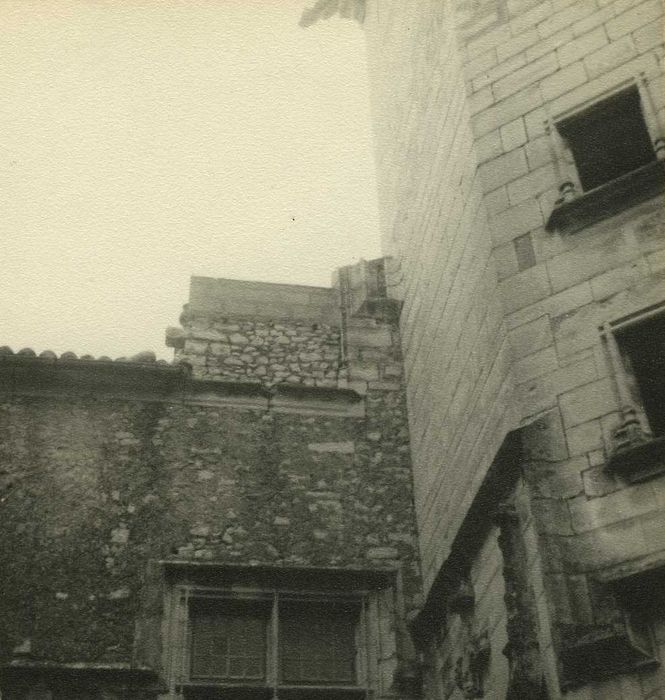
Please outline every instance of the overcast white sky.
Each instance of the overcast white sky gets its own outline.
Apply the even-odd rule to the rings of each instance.
[[[4,37],[0,50],[0,188],[1,212],[0,345],[118,357],[150,348],[170,360],[163,341],[165,326],[177,324],[191,274],[328,286],[333,268],[380,254],[363,30],[348,19],[333,18],[305,30],[297,25],[305,0],[124,0],[117,2],[62,0],[0,0],[0,21]]]

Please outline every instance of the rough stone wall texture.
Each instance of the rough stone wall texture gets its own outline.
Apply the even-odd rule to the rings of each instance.
[[[261,322],[252,320],[204,315],[183,314],[181,318],[187,336],[182,349],[176,350],[176,359],[190,363],[198,376],[215,379],[255,381],[270,385],[284,381],[312,386],[337,387],[340,376],[345,379],[347,373],[340,365],[340,328],[327,325],[272,321]]]
[[[374,398],[371,420],[267,413],[263,411],[88,399],[15,398],[2,403],[1,442],[6,493],[3,504],[2,556],[13,565],[2,568],[2,648],[6,654],[29,638],[35,656],[58,661],[126,661],[131,655],[134,616],[147,559],[173,558],[223,562],[329,566],[380,566],[394,564],[406,554],[412,558],[415,543],[409,489],[410,478],[405,427],[398,397]]]
[[[558,449],[551,453],[544,434],[535,431],[534,443],[542,458],[529,458],[527,479],[547,596],[540,596],[541,640],[552,696],[557,697],[556,625],[567,619],[556,575],[591,577],[631,559],[653,567],[665,548],[661,518],[664,485],[661,477],[633,487],[606,472],[613,445],[612,432],[622,421],[615,377],[598,330],[604,324],[665,302],[665,222],[661,198],[649,200],[572,234],[544,230],[569,162],[559,174],[545,125],[632,82],[639,87],[643,114],[652,140],[664,134],[665,108],[663,73],[663,4],[657,0],[459,0],[455,3],[369,1],[366,21],[384,247],[395,259],[393,276],[403,297],[402,332],[413,447],[415,487],[426,588],[430,585],[505,430],[545,416],[559,425]],[[651,697],[664,684],[657,672],[644,672],[566,692],[571,697]],[[589,606],[589,593],[574,581],[565,583],[563,597]],[[482,405],[484,423],[474,410]]]
[[[19,377],[30,377],[30,363],[48,362],[51,372],[76,373],[77,363],[95,376],[94,363],[8,356],[0,359],[7,367],[18,362],[22,370],[13,379],[0,381],[0,449],[3,536],[0,540],[0,557],[11,564],[0,568],[0,650],[5,661],[28,640],[31,658],[66,663],[132,664],[136,621],[140,615],[150,560],[167,560],[289,567],[303,566],[402,570],[406,613],[420,605],[420,587],[405,400],[400,374],[398,332],[394,324],[368,317],[350,319],[346,342],[353,387],[358,391],[352,407],[332,401],[337,389],[300,389],[286,400],[283,395],[256,392],[246,381],[225,395],[222,381],[236,375],[213,375],[223,398],[216,400],[204,365],[192,363],[206,395],[155,400],[132,398],[132,383],[125,382],[124,397],[87,390],[85,382],[75,380],[66,392],[46,392],[33,383],[22,393]],[[288,335],[286,326],[267,338],[296,338],[302,353],[315,338],[338,338],[339,328],[318,336]],[[252,335],[263,322],[251,326],[214,331]],[[215,344],[223,341],[208,339],[211,359],[220,358]],[[394,657],[383,665],[394,670]],[[291,328],[308,327],[293,320]]]
[[[384,252],[394,257],[389,282],[405,300],[400,319],[414,466],[415,498],[419,522],[424,579],[429,587],[445,558],[466,511],[509,426],[518,420],[510,414],[510,350],[504,324],[497,271],[492,258],[492,243],[470,121],[470,109],[448,4],[434,0],[408,0],[401,2],[368,1],[365,28],[367,34]]]

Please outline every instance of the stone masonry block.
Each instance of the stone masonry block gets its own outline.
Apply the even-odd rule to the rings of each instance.
[[[526,152],[529,169],[534,170],[548,163],[552,160],[552,151],[549,137],[544,135],[530,141],[526,146]]]
[[[469,111],[472,115],[476,114],[492,105],[496,100],[492,88],[488,86],[470,95],[468,102]]]
[[[504,148],[501,139],[499,130],[495,130],[478,139],[475,144],[478,161],[480,164],[491,160],[499,156],[504,152]]]
[[[598,10],[587,17],[577,21],[572,26],[572,28],[574,35],[579,37],[589,32],[593,29],[602,25],[609,19],[615,15],[614,6],[606,6]]]
[[[536,302],[550,295],[551,291],[548,275],[544,264],[539,264],[503,281],[500,285],[504,301],[506,313],[510,313]]]
[[[524,452],[524,458],[528,461],[551,462],[560,462],[568,458],[568,454],[561,416],[558,409],[553,409],[528,425],[521,428],[520,435]]]
[[[497,56],[495,50],[490,50],[465,63],[464,66],[464,70],[465,76],[468,81],[472,80],[477,76],[484,74],[497,64]]]
[[[537,59],[546,54],[553,52],[573,39],[572,28],[566,28],[545,39],[540,41],[527,49],[526,56],[528,61],[532,61]]]
[[[358,347],[389,348],[392,344],[392,337],[390,328],[386,327],[362,328],[352,327],[347,329],[346,339],[348,344]]]
[[[600,421],[596,420],[592,420],[570,428],[566,429],[566,438],[571,456],[582,455],[599,448],[603,448],[603,434]]]
[[[526,63],[526,58],[522,53],[505,60],[486,71],[478,75],[473,81],[472,85],[474,92],[494,83],[500,79],[523,67]]]
[[[519,270],[522,271],[536,265],[537,261],[535,250],[533,243],[533,237],[531,233],[527,233],[517,237],[513,241]]]
[[[525,154],[523,149],[518,149],[498,157],[479,166],[479,174],[484,187],[485,191],[491,191],[527,172],[527,166]]]
[[[579,105],[598,98],[606,91],[611,90],[624,81],[632,79],[636,75],[642,72],[649,74],[658,69],[657,60],[653,54],[649,53],[637,57],[590,81],[581,81],[576,88],[573,84],[562,84],[563,90],[557,98],[546,98],[552,100],[549,106],[552,115],[557,115],[578,107]],[[554,74],[548,80],[556,78],[558,74]],[[579,64],[570,65],[566,70]]]
[[[582,475],[585,495],[589,498],[593,498],[602,497],[614,492],[620,488],[616,480],[605,470],[604,466],[596,466],[585,470]]]
[[[578,0],[576,3],[553,14],[545,19],[537,25],[538,32],[542,38],[546,38],[564,28],[592,14],[597,8],[595,0]]]
[[[550,53],[528,64],[522,68],[517,70],[493,84],[492,89],[494,95],[497,101],[505,98],[531,84],[532,84],[553,73],[559,69],[558,61],[555,53]]]
[[[630,288],[638,284],[648,276],[649,272],[649,266],[646,259],[641,258],[635,262],[609,271],[591,280],[592,291],[595,299],[600,300],[604,300],[619,291]]]
[[[209,345],[208,341],[186,338],[184,345],[184,351],[186,355],[194,354],[195,355],[202,355],[206,353]]]
[[[350,362],[348,367],[349,377],[352,380],[375,381],[379,380],[379,372],[376,364],[368,363]]]
[[[493,251],[493,256],[497,271],[498,279],[502,280],[507,278],[518,272],[518,268],[517,259],[514,246],[511,242],[495,247]]]
[[[516,361],[514,365],[515,375],[522,381],[527,381],[540,376],[554,372],[558,367],[558,360],[554,346],[550,346],[544,349],[526,356]]]
[[[531,322],[515,328],[510,331],[509,338],[515,359],[523,357],[554,344],[554,340],[550,324],[549,316],[545,315]]]
[[[509,199],[512,204],[518,204],[526,200],[531,199],[544,192],[554,186],[558,185],[556,171],[553,164],[547,164],[519,178],[514,180],[508,184],[508,191]]]
[[[467,54],[470,59],[474,58],[488,51],[509,40],[511,36],[510,27],[504,24],[496,28],[485,33],[476,39],[469,42],[466,47]]]
[[[663,22],[659,19],[644,26],[634,32],[633,37],[637,50],[641,53],[662,45],[664,40],[663,35]]]
[[[320,453],[354,454],[355,450],[355,444],[351,441],[347,441],[343,442],[313,443],[309,443],[307,446],[309,451]]]
[[[600,227],[595,231],[593,236],[587,235],[584,241],[584,248],[579,246],[557,256],[547,262],[548,271],[552,282],[553,290],[558,291],[570,287],[629,261],[638,256],[632,239],[623,236],[622,231],[610,231],[605,227]]]
[[[584,63],[587,74],[591,79],[609,71],[615,67],[624,63],[634,57],[638,53],[630,36],[625,36],[620,39],[613,42],[588,56],[584,59]]]
[[[542,94],[545,100],[551,100],[588,81],[586,70],[582,61],[578,61],[562,69],[550,76],[544,79],[541,83]]]
[[[521,117],[500,128],[500,133],[504,151],[510,151],[525,144],[527,140],[526,130],[524,124],[523,118]]]
[[[605,26],[609,37],[612,40],[631,32],[659,18],[663,15],[663,3],[659,0],[649,0],[634,6],[614,19],[607,22]]]
[[[504,186],[485,195],[485,205],[488,215],[492,216],[508,208],[509,204],[506,187]]]
[[[562,67],[566,66],[577,61],[607,45],[608,41],[602,26],[597,28],[561,46],[557,51],[558,58]]]
[[[574,459],[564,461],[560,463],[535,463],[529,466],[528,480],[534,493],[538,496],[549,498],[566,499],[578,496],[583,492],[582,472],[589,465],[585,457],[579,457]]]
[[[543,20],[549,17],[554,13],[551,1],[547,0],[535,3],[532,9],[525,11],[510,8],[510,3],[517,0],[508,0],[509,4],[509,10],[512,16],[510,23],[512,34],[517,35],[539,24]]]
[[[500,63],[515,55],[523,52],[529,47],[539,41],[539,35],[534,27],[513,37],[509,40],[497,46],[497,51],[499,62]]]
[[[616,398],[614,386],[608,377],[579,387],[562,395],[560,399],[560,405],[564,422],[567,427],[577,425],[611,412],[616,409]]]
[[[523,90],[477,114],[472,119],[472,124],[475,135],[479,137],[489,132],[542,105],[543,99],[538,85],[532,85]]]
[[[533,200],[527,200],[509,208],[493,217],[492,224],[492,233],[496,245],[510,241],[523,234],[533,230],[543,225],[543,217],[537,202]]]

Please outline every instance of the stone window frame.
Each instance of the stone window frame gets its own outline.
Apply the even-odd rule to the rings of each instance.
[[[630,483],[641,481],[665,473],[665,435],[653,437],[648,415],[639,394],[639,389],[626,367],[624,360],[624,352],[616,335],[622,330],[645,323],[660,316],[665,316],[665,300],[603,324],[599,329],[602,342],[607,356],[611,375],[614,381],[621,422],[612,435],[613,444],[612,451],[606,466],[607,471],[623,478]]]
[[[170,597],[169,664],[169,697],[197,697],[196,691],[224,690],[248,693],[246,697],[269,698],[275,696],[301,698],[329,697],[335,692],[345,700],[366,698],[369,691],[368,672],[370,650],[367,638],[369,624],[366,606],[368,592],[325,592],[279,589],[269,590],[254,588],[239,590],[234,587],[221,588],[183,584],[175,586]],[[280,647],[282,640],[280,633],[280,606],[285,603],[306,602],[335,605],[343,602],[354,607],[358,615],[355,632],[356,638],[356,683],[287,683],[280,679],[281,666]],[[205,599],[221,603],[226,600],[229,604],[241,602],[251,608],[267,611],[266,626],[267,637],[265,647],[265,677],[261,679],[232,680],[228,679],[208,680],[192,678],[189,671],[191,659],[192,630],[189,606],[192,601],[199,601]]]
[[[162,700],[195,700],[200,697],[221,697],[224,685],[199,686],[199,692],[187,683],[183,673],[187,640],[187,608],[182,605],[182,596],[206,590],[209,595],[252,600],[265,605],[265,596],[292,596],[333,603],[344,599],[356,601],[358,608],[358,681],[357,685],[323,686],[303,685],[301,690],[291,686],[288,692],[280,691],[279,700],[301,700],[320,697],[329,700],[357,700],[419,687],[420,679],[406,623],[402,571],[398,568],[382,569],[313,567],[307,566],[279,567],[218,562],[197,562],[182,560],[161,560],[153,563],[149,570],[151,581],[143,615],[138,626],[138,650],[150,667],[159,668],[159,677],[165,692]],[[253,685],[258,692],[238,683],[233,697],[275,699],[275,685]]]
[[[643,71],[603,91],[597,93],[571,108],[554,114],[549,113],[544,121],[544,130],[549,139],[550,154],[558,183],[559,196],[546,223],[546,230],[573,233],[659,194],[665,190],[665,126],[660,122],[652,91],[653,77]],[[642,119],[653,148],[653,161],[585,192],[582,186],[572,151],[560,131],[560,125],[604,102],[634,88],[639,98]]]

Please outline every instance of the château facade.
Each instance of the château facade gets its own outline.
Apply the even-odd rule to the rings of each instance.
[[[339,12],[360,22],[367,41],[384,258],[339,269],[330,288],[193,278],[179,326],[166,332],[174,363],[156,362],[151,353],[115,360],[0,348],[0,692],[3,700],[245,700],[394,700],[662,698],[665,694],[665,402],[665,304],[663,6],[658,0],[320,0],[304,17],[305,25]]]
[[[657,698],[665,692],[664,652],[665,478],[663,374],[665,307],[664,150],[663,3],[637,0],[366,0],[363,21],[368,47],[384,254],[391,256],[388,285],[403,302],[400,319],[425,603],[412,628],[423,655],[426,698]]]

